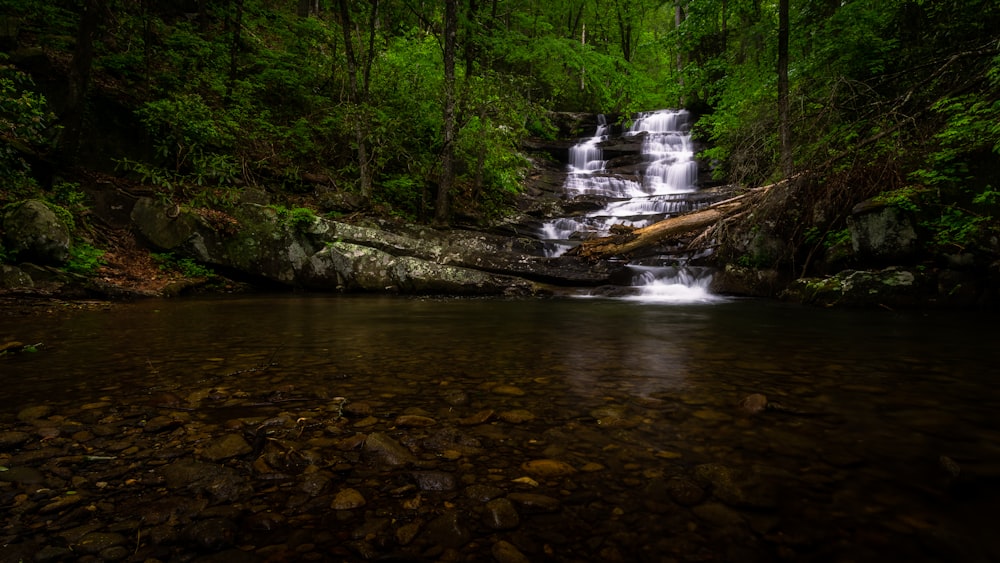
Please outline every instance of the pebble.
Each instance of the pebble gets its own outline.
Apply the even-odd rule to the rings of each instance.
[[[525,462],[521,465],[521,469],[530,474],[542,477],[556,477],[569,475],[575,473],[576,469],[572,466],[562,461],[551,459],[538,459]]]
[[[516,528],[520,523],[520,517],[513,504],[508,498],[496,498],[486,503],[483,515],[483,522],[488,528],[496,530],[503,530]]]
[[[358,490],[351,488],[347,488],[339,491],[335,496],[330,506],[334,510],[349,510],[362,507],[366,504],[366,500]]]

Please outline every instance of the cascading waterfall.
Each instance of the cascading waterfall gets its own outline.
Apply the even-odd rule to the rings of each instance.
[[[560,256],[574,245],[574,240],[609,234],[613,224],[641,228],[674,214],[689,211],[697,207],[697,168],[690,133],[690,114],[683,110],[660,110],[640,113],[629,129],[623,133],[619,142],[635,144],[641,140],[638,163],[610,167],[614,160],[605,160],[605,146],[610,144],[610,127],[602,115],[595,134],[572,147],[569,152],[568,174],[563,187],[568,197],[592,196],[607,201],[602,208],[582,215],[557,218],[542,224],[540,236],[546,242],[546,256]],[[712,277],[705,270],[675,265],[674,260],[662,260],[671,264],[656,264],[629,266],[634,273],[631,285],[639,287],[641,292],[632,298],[663,301],[702,301],[708,299],[707,286]]]

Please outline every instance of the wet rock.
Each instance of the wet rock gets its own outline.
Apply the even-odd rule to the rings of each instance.
[[[506,498],[496,498],[486,503],[483,515],[483,522],[488,528],[496,530],[512,529],[517,527],[520,523],[520,518],[512,502]]]
[[[422,529],[424,524],[423,520],[419,519],[403,525],[398,528],[395,533],[398,543],[403,546],[409,545]]]
[[[448,404],[452,406],[463,406],[469,403],[469,397],[466,391],[459,389],[448,389],[443,391],[441,395],[442,399]]]
[[[330,507],[335,510],[349,510],[361,507],[366,504],[366,500],[360,492],[352,488],[346,488],[338,492],[331,503]]]
[[[47,545],[34,554],[33,560],[37,563],[48,563],[58,561],[66,561],[71,560],[72,552],[69,548]]]
[[[115,533],[105,533],[91,532],[81,537],[73,546],[73,550],[80,553],[89,554],[96,554],[108,548],[121,545],[126,541],[123,535]]]
[[[693,508],[695,515],[704,520],[712,524],[720,526],[738,526],[744,523],[742,516],[738,513],[725,505],[718,503],[707,503]]]
[[[28,442],[33,437],[29,433],[17,431],[0,431],[0,450],[7,450],[17,448]]]
[[[0,471],[0,482],[20,484],[34,484],[43,483],[45,479],[43,474],[35,468],[22,466],[13,467],[6,471]]]
[[[71,257],[69,252],[72,242],[72,236],[68,225],[61,220],[50,207],[40,200],[29,200],[8,207],[3,217],[4,237],[4,246],[15,253],[24,261],[52,265],[63,265]]]
[[[168,487],[172,489],[186,490],[196,494],[207,494],[219,501],[234,501],[243,498],[251,492],[251,486],[233,469],[215,464],[196,461],[192,459],[181,459],[163,467],[161,473],[165,480]]]
[[[242,435],[236,434],[227,434],[211,440],[201,449],[201,456],[210,461],[218,462],[250,453],[252,449]]]
[[[558,512],[562,506],[558,499],[544,495],[539,494],[515,492],[510,494],[506,497],[516,505],[531,512]]]
[[[37,420],[50,416],[54,412],[54,408],[49,405],[37,405],[24,408],[19,411],[17,417],[22,422],[32,423]]]
[[[331,480],[330,476],[324,473],[318,472],[306,474],[303,478],[300,486],[301,490],[310,496],[314,497],[324,492],[327,488]]]
[[[739,404],[739,409],[746,414],[754,415],[764,411],[767,407],[768,401],[766,396],[758,393],[754,393],[741,400]]]
[[[438,471],[420,471],[411,474],[421,491],[449,491],[456,490],[457,486],[457,481],[454,475],[450,473]]]
[[[410,464],[416,461],[412,453],[399,443],[383,433],[376,432],[368,435],[363,445],[362,452],[366,460],[378,466],[400,466]]]
[[[518,424],[530,421],[535,419],[535,415],[529,411],[521,409],[517,410],[505,411],[499,414],[500,419],[506,422],[514,424]]]
[[[692,506],[701,502],[705,496],[705,491],[693,481],[684,477],[674,477],[666,480],[666,489],[671,499],[684,506]]]
[[[233,545],[238,531],[238,526],[231,520],[224,518],[206,518],[206,519],[194,521],[182,530],[181,537],[201,551],[215,552]]]
[[[548,459],[539,459],[526,462],[521,465],[521,469],[529,474],[541,477],[557,477],[569,475],[576,472],[575,468],[567,463],[558,460]]]
[[[485,503],[504,494],[504,491],[498,487],[490,485],[478,484],[474,484],[466,488],[464,492],[466,497]]]
[[[702,464],[695,468],[694,475],[696,480],[700,483],[711,486],[711,491],[714,496],[726,504],[739,507],[770,508],[775,506],[777,501],[777,488],[773,481],[767,478],[756,471],[736,470],[722,464]]]
[[[143,432],[154,433],[159,433],[174,429],[182,425],[183,421],[177,419],[172,417],[164,416],[157,416],[148,420],[143,427]]]
[[[394,421],[394,426],[405,427],[424,427],[436,425],[437,421],[431,417],[419,415],[399,415]]]
[[[451,548],[458,548],[466,544],[470,540],[471,534],[468,528],[462,523],[462,517],[458,511],[450,510],[429,522],[422,535],[430,544]]]
[[[486,422],[495,414],[495,410],[483,410],[463,418],[459,419],[458,424],[465,426],[470,426],[482,424]]]
[[[498,563],[530,563],[530,559],[522,553],[512,543],[502,540],[494,543],[491,549],[491,553],[494,559]]]
[[[525,395],[525,391],[518,387],[511,385],[503,384],[499,384],[501,385],[494,386],[491,390],[492,393],[500,395],[509,396],[521,396]]]

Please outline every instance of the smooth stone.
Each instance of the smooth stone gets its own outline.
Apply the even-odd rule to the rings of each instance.
[[[514,424],[518,424],[530,421],[536,418],[534,414],[527,410],[519,409],[520,410],[504,411],[499,414],[500,419],[506,422]]]
[[[742,516],[732,509],[720,503],[708,503],[694,507],[692,510],[696,516],[714,525],[727,526],[738,526],[744,524],[744,520]]]
[[[682,477],[676,477],[666,480],[666,488],[669,495],[675,502],[684,506],[692,506],[701,502],[705,496],[705,491],[697,484],[689,479]]]
[[[458,420],[458,424],[465,426],[479,425],[486,422],[495,414],[495,410],[482,410],[484,411],[479,411],[471,415]]]
[[[712,495],[726,504],[739,507],[768,508],[775,507],[777,500],[777,492],[773,481],[768,481],[757,472],[735,470],[721,464],[712,463],[697,466],[694,471],[694,478],[700,483],[712,486]]]
[[[548,459],[539,459],[525,462],[521,465],[521,469],[530,474],[542,477],[555,477],[564,476],[576,473],[576,469],[567,463],[558,460]]]
[[[561,504],[559,500],[549,496],[539,494],[514,492],[507,495],[508,499],[520,507],[539,512],[556,512],[560,510]]]
[[[81,537],[73,546],[73,550],[80,553],[89,554],[96,554],[108,548],[121,545],[125,542],[125,538],[122,534],[112,533],[108,533],[90,532]]]
[[[352,488],[346,488],[338,492],[331,503],[330,508],[337,510],[349,510],[361,507],[365,505],[366,501],[360,492]]]
[[[502,384],[496,386],[491,389],[491,392],[495,394],[507,396],[521,396],[525,395],[525,391],[518,387],[511,385]]]
[[[758,393],[754,393],[744,398],[739,404],[740,410],[747,414],[757,414],[763,411],[767,408],[768,400],[765,395]]]
[[[181,533],[183,538],[200,549],[215,552],[233,546],[239,529],[234,522],[226,518],[207,518],[200,520],[196,520],[184,528]]]
[[[480,501],[484,503],[499,497],[503,495],[504,491],[498,487],[481,484],[475,484],[469,486],[464,490],[465,496],[471,499]]]
[[[501,540],[493,544],[491,551],[492,556],[497,563],[530,563],[530,559],[521,552],[511,543],[503,540]]]
[[[506,498],[496,498],[486,503],[483,515],[483,521],[486,526],[495,530],[515,529],[520,523],[520,518],[512,502]]]
[[[225,460],[250,453],[254,450],[240,434],[227,434],[211,440],[202,448],[201,456],[207,460],[217,462]]]
[[[54,412],[54,408],[49,405],[36,405],[23,408],[17,413],[17,419],[23,422],[30,422],[49,416]]]
[[[470,530],[461,522],[461,515],[456,511],[450,510],[429,522],[422,535],[430,544],[450,548],[458,548],[468,543],[471,537]]]
[[[181,426],[183,422],[175,418],[167,416],[158,416],[148,420],[143,427],[143,432],[153,433],[157,433],[173,429]]]
[[[457,489],[457,480],[453,474],[440,471],[422,471],[411,473],[421,491],[451,491]]]
[[[10,470],[0,472],[0,482],[4,482],[22,484],[32,484],[43,483],[45,479],[44,475],[35,468],[22,466],[18,466],[8,469]]]
[[[33,437],[29,433],[17,431],[2,431],[0,434],[0,450],[13,449],[21,446],[28,442]]]
[[[364,457],[376,465],[385,466],[400,466],[413,463],[417,460],[412,453],[406,448],[393,439],[383,433],[376,432],[368,435],[363,444],[362,451]]]
[[[420,415],[400,415],[395,419],[394,424],[395,426],[406,427],[426,427],[436,425],[437,421],[431,417]]]

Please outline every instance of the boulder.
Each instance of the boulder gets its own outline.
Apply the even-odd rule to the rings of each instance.
[[[317,218],[309,224],[292,224],[282,220],[272,208],[248,203],[238,205],[223,228],[197,213],[143,198],[137,202],[131,215],[137,230],[152,246],[211,264],[289,286],[318,290],[393,292],[415,294],[486,295],[523,295],[538,292],[536,282],[566,285],[597,285],[606,282],[625,266],[619,264],[591,263],[576,257],[550,258],[529,254],[531,242],[515,237],[460,230],[443,231],[419,226],[394,226],[387,228],[350,224]]]
[[[40,200],[27,200],[11,207],[3,216],[4,244],[8,251],[14,252],[21,261],[55,265],[60,265],[69,261],[72,236],[69,226],[58,217],[56,213]]]
[[[781,294],[783,298],[801,303],[828,306],[838,305],[847,306],[887,306],[892,307],[917,305],[923,301],[927,281],[923,274],[891,267],[875,271],[863,270],[846,270],[826,278],[801,278],[791,283],[788,289]]]
[[[914,218],[909,213],[896,207],[882,203],[876,200],[867,200],[855,206],[848,220],[848,224],[854,253],[861,260],[884,265],[900,260],[911,258],[917,250],[917,235]]]
[[[9,289],[30,288],[34,286],[33,281],[29,275],[22,270],[13,266],[0,264],[0,289]]]

